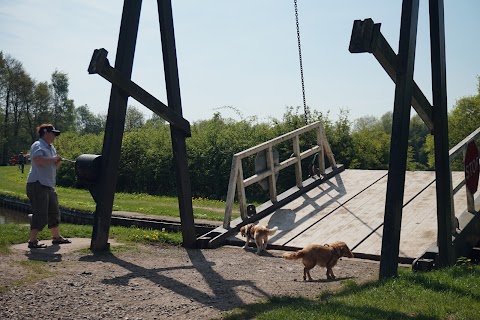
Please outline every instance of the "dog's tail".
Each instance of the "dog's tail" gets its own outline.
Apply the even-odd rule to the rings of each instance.
[[[303,257],[305,253],[303,250],[298,250],[300,251],[292,252],[288,252],[283,254],[282,257],[288,260],[296,260],[302,258],[304,258]]]
[[[268,229],[268,235],[270,236],[275,234],[278,229],[278,227],[276,226],[270,229]]]

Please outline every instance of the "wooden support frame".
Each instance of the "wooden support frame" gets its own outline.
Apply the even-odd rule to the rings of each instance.
[[[458,187],[454,189],[452,185],[448,144],[447,102],[446,94],[444,4],[443,0],[430,0],[429,3],[433,106],[429,102],[413,80],[413,66],[415,54],[416,31],[418,20],[418,0],[403,0],[399,52],[397,57],[383,36],[380,31],[380,24],[374,24],[372,19],[354,21],[349,49],[351,53],[366,52],[373,53],[376,58],[396,85],[390,158],[389,177],[387,188],[387,193],[380,274],[380,279],[397,275],[397,263],[402,210],[401,198],[403,198],[406,157],[406,142],[408,138],[409,108],[405,99],[410,99],[408,104],[414,107],[417,113],[434,135],[435,143],[435,164],[436,176],[439,264],[443,266],[452,265],[454,256],[451,235],[454,231],[455,213],[453,206],[453,195]]]
[[[99,190],[103,190],[102,191],[96,206],[92,236],[90,249],[94,251],[102,251],[109,250],[108,236],[110,227],[113,204],[118,171],[128,98],[128,96],[121,88],[116,85],[112,85],[104,137],[102,152],[102,168],[99,180]],[[124,3],[115,63],[115,68],[128,79],[131,78],[139,21],[141,6],[141,1],[130,1],[126,0]]]
[[[438,238],[439,255],[437,263],[439,267],[449,266],[454,263],[454,255],[451,235],[455,232],[455,228],[452,224],[452,212],[454,214],[452,187],[449,153],[447,97],[446,79],[445,44],[444,7],[443,0],[429,0],[431,59],[432,85],[434,112],[434,128],[433,132],[434,136],[436,187]]]
[[[353,27],[349,48],[350,53],[361,53],[368,52],[372,53],[394,83],[397,83],[396,77],[398,65],[397,56],[383,35],[380,30],[381,23],[374,23],[372,19],[366,19],[363,21],[355,19]],[[429,129],[433,132],[433,123],[432,106],[414,80],[413,87],[413,94],[411,104],[417,113]]]
[[[157,99],[135,83],[129,79],[127,79],[117,70],[111,67],[107,58],[108,51],[102,48],[94,51],[88,70],[89,74],[98,74],[113,84],[114,84],[121,88],[130,96],[160,116],[171,124],[183,131],[184,135],[188,137],[191,137],[190,123],[180,115]]]
[[[170,125],[173,155],[173,159],[176,169],[176,181],[182,232],[183,246],[189,248],[195,247],[196,237],[194,221],[190,179],[188,165],[186,142],[183,132],[175,126]],[[182,109],[177,59],[173,20],[171,0],[157,0],[163,59],[165,80],[168,104],[171,109],[181,116],[182,114]]]
[[[240,209],[240,213],[243,220],[247,219],[247,203],[245,193],[245,188],[264,179],[268,179],[270,201],[274,204],[277,200],[276,181],[275,176],[278,172],[292,165],[295,165],[296,186],[301,188],[303,183],[301,161],[318,153],[319,155],[317,158],[319,170],[321,174],[325,174],[325,158],[326,156],[333,169],[337,167],[333,154],[325,134],[325,131],[321,122],[316,122],[298,129],[233,155],[227,194],[223,228],[230,229],[231,216],[234,200],[236,193]],[[243,173],[242,160],[250,156],[264,151],[266,152],[267,166],[265,171],[245,178]],[[272,149],[275,145],[288,140],[292,141],[293,156],[281,162],[278,166],[274,166]],[[299,139],[300,135],[304,134],[314,129],[318,144],[300,153]]]
[[[190,136],[190,125],[182,116],[181,102],[172,13],[171,0],[157,0],[167,96],[169,107],[160,102],[137,85],[131,81],[132,69],[142,1],[138,0],[125,0],[122,16],[115,67],[111,68],[106,58],[107,50],[97,50],[94,54],[89,69],[89,73],[97,73],[112,83],[112,87],[102,152],[102,168],[100,177],[99,188],[102,192],[97,203],[95,214],[91,246],[91,250],[109,250],[108,238],[123,135],[127,105],[129,96],[133,97],[169,122],[171,131],[173,155],[176,171],[179,206],[184,247],[195,247],[196,238],[191,195],[191,186],[188,170],[186,144],[186,136]]]
[[[417,28],[418,22],[419,0],[403,0],[401,22],[398,61],[397,59],[396,85],[392,128],[389,165],[383,234],[380,265],[380,278],[387,278],[397,275],[401,225],[407,157],[411,102],[413,94],[413,78],[415,54]]]

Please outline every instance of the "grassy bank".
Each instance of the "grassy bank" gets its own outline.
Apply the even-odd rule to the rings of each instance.
[[[154,215],[174,217],[179,217],[178,201],[176,197],[153,196],[144,194],[137,194],[115,193],[113,211],[121,211],[136,212]],[[10,195],[18,198],[26,200],[25,186],[27,174],[30,168],[29,166],[25,166],[25,174],[21,173],[17,166],[0,166],[0,194]],[[76,209],[80,210],[95,211],[95,204],[89,191],[80,189],[57,187],[57,191],[59,195],[59,202],[61,207]],[[203,219],[215,221],[223,221],[224,216],[225,202],[214,200],[196,198],[192,200],[194,216],[195,219]],[[239,216],[238,207],[234,207],[233,219]]]
[[[425,273],[414,272],[408,269],[401,270],[398,278],[359,285],[352,281],[345,281],[343,289],[338,292],[324,292],[311,299],[303,297],[278,297],[272,298],[260,304],[251,305],[233,311],[225,319],[258,319],[263,320],[286,319],[419,319],[472,319],[478,319],[480,312],[480,266],[465,264],[446,269]],[[304,285],[312,285],[310,282]]]

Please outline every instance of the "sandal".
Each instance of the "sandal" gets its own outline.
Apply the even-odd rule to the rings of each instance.
[[[68,244],[72,242],[70,240],[63,237],[59,237],[57,238],[53,238],[52,240],[52,244],[56,245],[59,244]]]
[[[43,243],[41,243],[37,240],[32,242],[30,240],[28,243],[28,248],[35,249],[43,248],[47,248],[47,245]]]

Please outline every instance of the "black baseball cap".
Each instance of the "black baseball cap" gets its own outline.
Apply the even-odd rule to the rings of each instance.
[[[61,131],[57,130],[53,125],[45,125],[40,127],[38,132],[40,136],[41,135],[47,132],[53,132],[55,135],[56,136],[60,135]]]

